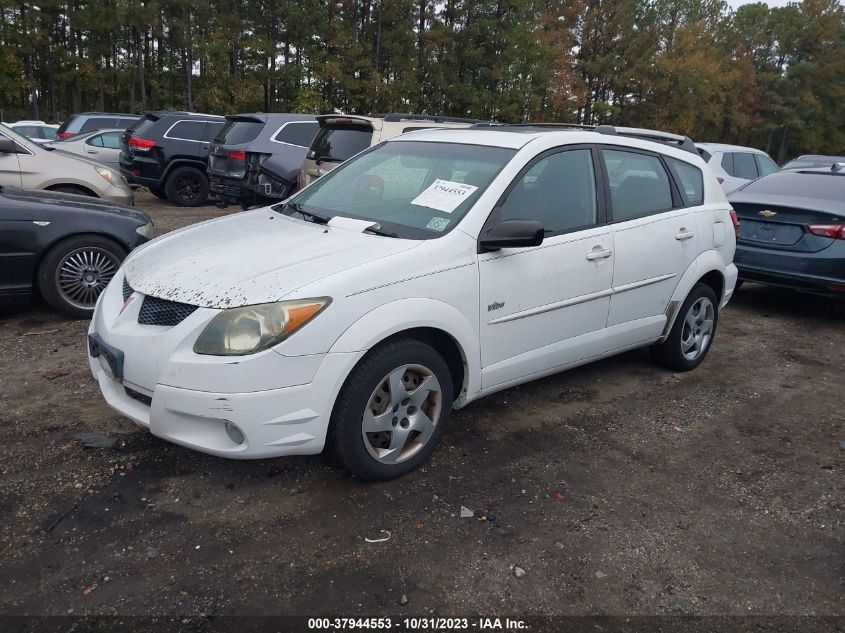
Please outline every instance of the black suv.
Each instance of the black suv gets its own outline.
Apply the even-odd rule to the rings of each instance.
[[[157,197],[167,199],[177,206],[197,206],[205,203],[209,195],[209,182],[206,174],[209,144],[224,126],[225,118],[220,116],[179,111],[147,112],[132,126],[125,131],[121,139],[120,170],[129,182],[145,186]]]
[[[104,129],[125,129],[138,120],[139,115],[120,113],[90,112],[70,114],[66,120],[62,122],[57,131],[58,138],[67,138],[80,133]]]
[[[319,128],[316,118],[311,115],[284,113],[253,113],[227,116],[225,125],[214,140],[210,150],[208,175],[211,183],[211,191],[217,195],[219,205],[224,206],[229,202],[240,203],[244,209],[261,201],[287,198],[295,188],[299,171],[308,148]]]

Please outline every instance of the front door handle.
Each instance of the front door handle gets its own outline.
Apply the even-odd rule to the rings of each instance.
[[[694,233],[689,231],[684,228],[682,228],[679,233],[675,234],[675,239],[681,241],[687,240],[694,237]]]
[[[586,255],[586,259],[590,261],[607,258],[612,255],[612,250],[608,249],[601,249],[601,247],[596,247]]]

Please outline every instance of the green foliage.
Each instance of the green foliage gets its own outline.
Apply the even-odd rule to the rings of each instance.
[[[763,3],[747,4],[732,12],[723,0],[43,0],[0,0],[0,109],[5,120],[32,117],[59,120],[74,110],[99,109],[136,112],[165,108],[187,108],[208,112],[276,111],[372,113],[398,111],[447,114],[510,121],[567,121],[661,127],[700,139],[755,145],[782,159],[801,152],[845,153],[845,11],[837,0],[805,0],[774,9]]]

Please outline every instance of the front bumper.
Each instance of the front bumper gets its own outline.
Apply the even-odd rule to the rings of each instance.
[[[319,453],[323,448],[333,404],[344,379],[363,353],[337,353],[292,357],[270,350],[243,357],[217,357],[197,355],[192,352],[193,343],[217,310],[200,308],[175,327],[138,325],[137,318],[143,296],[136,293],[124,309],[120,289],[124,275],[118,274],[101,297],[88,332],[123,353],[123,380],[115,379],[107,361],[88,355],[89,366],[108,405],[158,437],[188,448],[223,457],[246,459]],[[242,443],[235,442],[226,431],[227,422],[237,427],[245,437]]]
[[[127,206],[134,206],[134,194],[131,188],[126,188],[116,187],[112,185],[108,185],[102,196],[105,199],[115,203]]]

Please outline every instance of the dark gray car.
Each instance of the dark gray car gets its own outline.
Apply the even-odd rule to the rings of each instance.
[[[287,198],[294,190],[299,170],[308,148],[319,127],[314,116],[288,113],[253,113],[227,116],[225,125],[211,144],[208,173],[211,189],[222,203],[237,203],[245,208],[263,201],[270,201]]]
[[[739,271],[739,280],[769,284],[802,291],[845,298],[845,168],[834,167],[825,169],[806,169],[779,171],[752,181],[727,196],[740,220],[740,229],[734,261]]]

